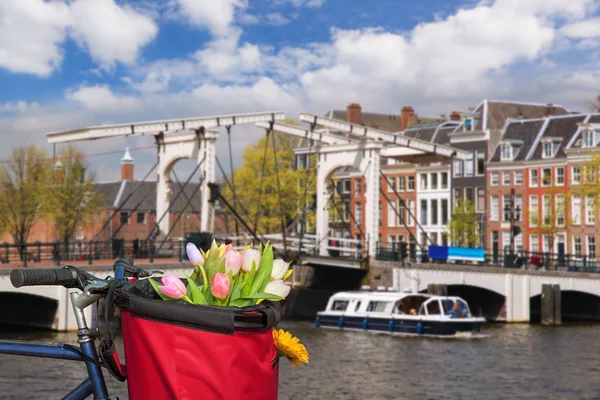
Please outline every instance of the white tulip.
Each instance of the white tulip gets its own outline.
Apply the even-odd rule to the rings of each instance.
[[[289,263],[286,262],[282,259],[276,259],[273,261],[273,265],[271,275],[271,280],[282,280],[286,274],[289,268]]]
[[[261,255],[259,251],[255,249],[248,249],[243,252],[242,257],[242,270],[246,272],[250,272],[252,268],[253,262],[255,263],[255,270],[257,271],[259,268],[261,259]]]
[[[290,293],[291,287],[281,280],[275,280],[268,283],[265,288],[263,292],[275,295],[285,298]]]

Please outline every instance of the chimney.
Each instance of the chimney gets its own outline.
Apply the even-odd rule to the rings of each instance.
[[[125,154],[121,160],[121,180],[133,181],[133,161],[134,161],[129,152],[129,148],[126,148]]]
[[[55,161],[57,162],[54,165],[54,183],[58,185],[60,185],[64,183],[64,168],[63,164],[59,161]]]
[[[362,119],[361,112],[361,108],[360,104],[357,103],[353,103],[347,106],[347,122],[355,124],[361,124]]]
[[[546,116],[551,116],[556,115],[556,108],[552,103],[548,103],[546,106]]]
[[[410,106],[405,106],[401,109],[400,116],[400,131],[402,131],[406,130],[409,126],[410,119],[415,116],[414,109]]]
[[[374,122],[372,121],[369,125],[369,127],[376,129],[378,128],[378,125]]]
[[[453,121],[461,121],[461,116],[460,112],[456,111],[453,111],[450,116],[450,120]]]

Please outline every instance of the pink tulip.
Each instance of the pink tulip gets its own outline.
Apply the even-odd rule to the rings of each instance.
[[[234,249],[232,243],[230,243],[226,245],[225,250],[226,252],[231,251],[235,250]]]
[[[182,298],[186,295],[187,289],[184,283],[179,278],[174,275],[166,275],[162,277],[162,282],[163,286],[159,286],[159,289],[167,296],[176,299]]]
[[[204,261],[204,257],[203,259],[202,255],[196,246],[192,243],[187,243],[186,247],[186,251],[188,258],[192,263],[192,264],[197,266],[202,264]]]
[[[258,250],[254,249],[246,249],[242,255],[242,269],[246,272],[250,272],[252,268],[254,262],[256,272],[260,268],[261,254]]]
[[[232,276],[236,276],[238,274],[242,264],[242,255],[238,252],[234,250],[230,250],[232,251],[227,251],[224,255],[226,271],[232,271]]]
[[[214,297],[220,299],[225,299],[229,292],[230,286],[230,282],[227,274],[223,273],[218,273],[214,275],[211,284],[211,291]]]

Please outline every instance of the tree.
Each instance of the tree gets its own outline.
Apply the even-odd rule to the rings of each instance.
[[[590,101],[589,104],[590,111],[595,112],[600,112],[600,93],[595,99],[595,100]]]
[[[315,191],[314,171],[309,171],[308,176],[306,170],[295,170],[293,147],[295,140],[290,140],[278,132],[273,132],[267,137],[263,137],[255,144],[247,145],[243,155],[243,164],[234,171],[234,184],[238,207],[238,212],[250,227],[254,228],[255,221],[258,221],[258,231],[263,234],[281,232],[281,226],[282,216],[286,226],[296,218],[302,211],[302,205],[309,203]],[[232,206],[234,203],[234,195],[227,185],[223,190],[223,195]],[[278,179],[281,192],[278,191]],[[242,210],[242,206],[247,213]]]
[[[32,228],[48,206],[47,197],[47,185],[50,168],[50,163],[45,152],[34,145],[29,145],[14,149],[8,163],[0,167],[0,215],[2,215],[2,224],[17,244],[22,244],[26,243]]]
[[[50,213],[54,224],[56,237],[66,244],[72,239],[78,227],[88,226],[92,221],[93,213],[98,211],[102,197],[93,191],[94,176],[87,173],[87,167],[84,162],[81,152],[74,147],[70,146],[59,150],[57,157],[58,161],[55,167],[55,182],[50,185],[48,199],[50,206]]]
[[[451,218],[445,230],[449,241],[454,246],[471,248],[480,247],[481,243],[481,233],[479,230],[479,219],[475,211],[475,206],[468,200],[458,199],[458,203],[455,207],[452,212]]]

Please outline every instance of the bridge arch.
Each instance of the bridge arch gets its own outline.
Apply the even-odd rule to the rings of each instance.
[[[590,293],[576,290],[561,290],[561,317],[563,321],[600,321],[600,295]],[[530,322],[539,323],[541,319],[541,294],[530,297]]]
[[[57,299],[39,295],[23,292],[10,291],[8,292],[0,292],[0,304],[4,305],[0,310],[0,329],[23,328],[50,330],[55,328],[57,323],[56,317],[59,303]]]

